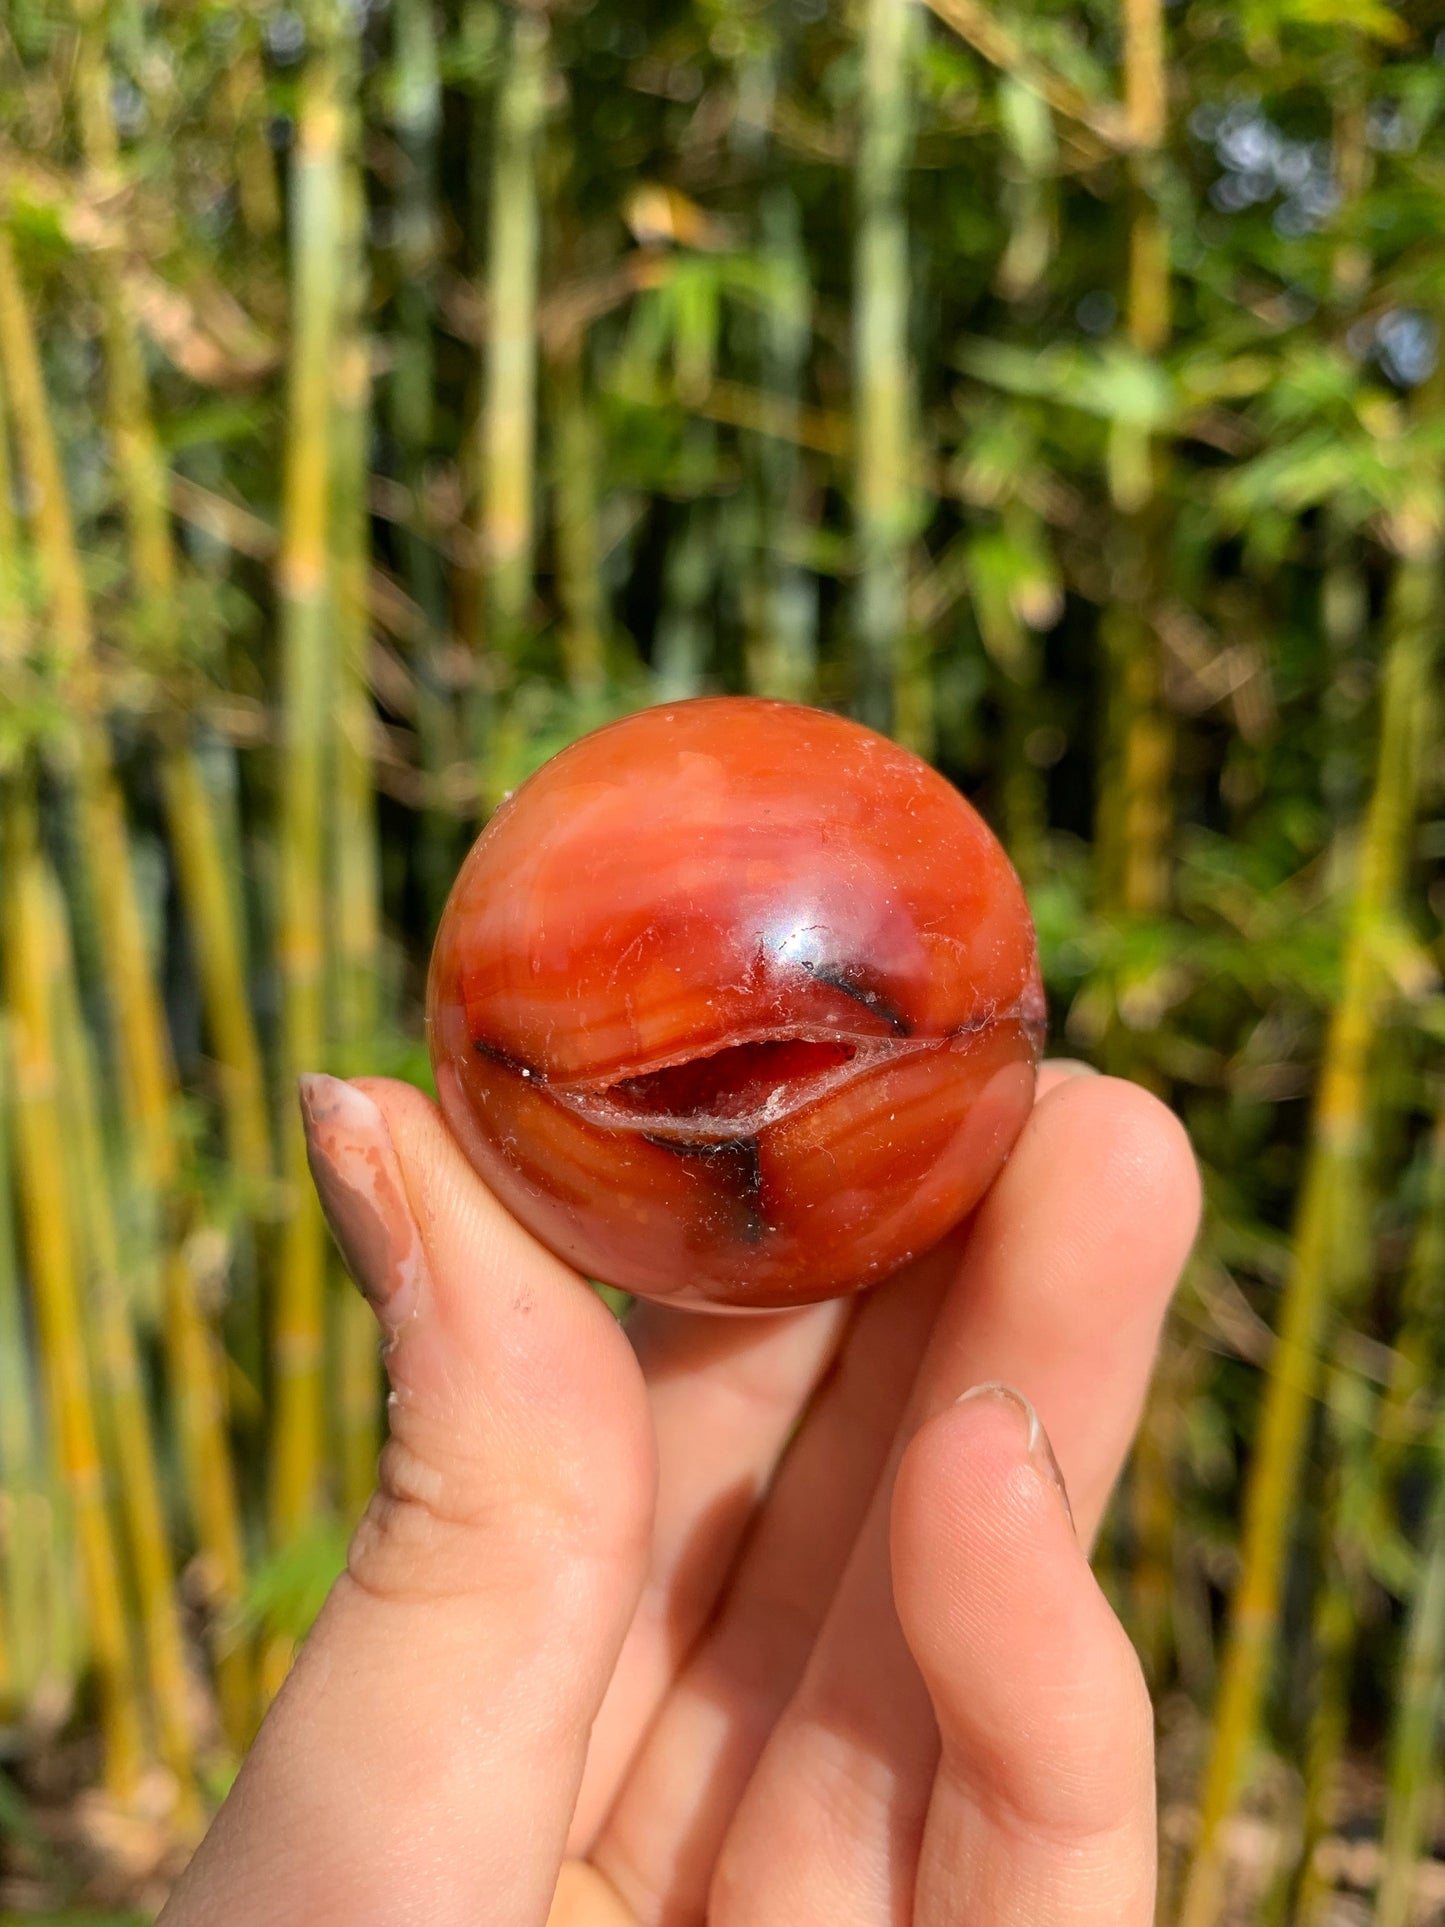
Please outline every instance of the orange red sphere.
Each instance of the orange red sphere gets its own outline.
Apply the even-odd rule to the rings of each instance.
[[[505,1205],[555,1252],[592,1277],[648,1297],[697,1306],[775,1308],[848,1292],[882,1277],[934,1242],[977,1202],[1003,1162],[1030,1108],[1044,1016],[1034,933],[1021,886],[1002,848],[975,810],[929,765],[866,728],[826,712],[753,698],[706,698],[650,709],[596,731],[553,758],[497,810],[462,866],[437,935],[427,993],[430,1042],[442,1112],[471,1161]]]

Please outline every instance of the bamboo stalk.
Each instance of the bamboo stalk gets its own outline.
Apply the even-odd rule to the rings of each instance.
[[[442,117],[437,31],[431,0],[395,0],[392,118],[402,162],[396,198],[397,323],[390,393],[390,423],[400,454],[402,480],[410,493],[412,510],[399,535],[406,585],[425,617],[426,631],[413,653],[419,762],[428,780],[428,802],[422,813],[418,867],[427,922],[439,916],[455,868],[456,821],[435,799],[442,777],[458,756],[456,715],[438,660],[451,628],[446,567],[427,518],[436,412],[436,359],[433,334],[438,244],[437,153]]]
[[[1439,1809],[1438,1765],[1442,1714],[1445,1710],[1445,1417],[1438,1416],[1430,1444],[1432,1491],[1423,1539],[1422,1562],[1408,1613],[1394,1699],[1394,1716],[1389,1743],[1382,1871],[1375,1902],[1374,1927],[1409,1927],[1416,1869],[1425,1849],[1432,1805]],[[1428,1185],[1414,1235],[1406,1297],[1437,1296],[1445,1269],[1445,1105],[1437,1113]]]
[[[193,938],[210,1045],[218,1077],[228,1153],[234,1169],[245,1178],[257,1199],[271,1181],[272,1161],[263,1060],[248,993],[245,937],[234,891],[228,877],[224,839],[213,795],[192,747],[172,744],[162,751],[159,765],[170,847]]]
[[[537,165],[544,114],[549,37],[545,16],[523,4],[513,11],[507,60],[498,100],[491,196],[491,222],[487,269],[488,343],[480,427],[481,543],[487,586],[488,645],[505,663],[511,660],[527,625],[533,591],[537,360],[537,312],[540,242]]]
[[[197,1834],[201,1818],[195,1780],[195,1741],[191,1718],[191,1687],[175,1593],[175,1577],[150,1416],[127,1296],[109,1172],[103,1143],[94,1067],[84,1030],[68,933],[55,891],[47,893],[47,981],[52,993],[61,1127],[69,1151],[70,1213],[76,1249],[85,1254],[91,1279],[84,1306],[92,1336],[91,1360],[108,1409],[114,1453],[114,1483],[124,1524],[138,1607],[138,1624],[161,1758],[175,1778],[178,1800],[175,1819],[183,1834]]]
[[[1360,1391],[1346,1362],[1331,1366],[1320,1450],[1324,1463],[1320,1576],[1313,1610],[1311,1704],[1304,1745],[1300,1853],[1288,1896],[1292,1920],[1313,1927],[1330,1904],[1330,1880],[1318,1863],[1318,1848],[1334,1822],[1340,1763],[1347,1739],[1349,1679],[1367,1595],[1369,1550],[1363,1535],[1360,1490],[1372,1488],[1382,1502],[1391,1456],[1388,1446],[1372,1452],[1372,1434],[1386,1414],[1361,1409]],[[1326,559],[1319,606],[1332,683],[1342,691],[1369,638],[1369,592],[1355,531],[1343,502],[1329,501],[1321,520]],[[1332,1295],[1344,1310],[1358,1303],[1368,1287],[1370,1195],[1362,1140],[1375,1137],[1379,1111],[1394,1108],[1381,1086],[1378,1041],[1367,1082],[1361,1151],[1340,1174],[1335,1209],[1340,1232],[1333,1258]],[[1342,207],[1358,207],[1368,186],[1366,51],[1356,44],[1350,72],[1335,102],[1332,159]],[[1327,736],[1320,785],[1343,837],[1367,776],[1356,752],[1357,722],[1342,731],[1337,720]],[[1330,293],[1336,328],[1342,334],[1368,284],[1371,262],[1367,249],[1337,242],[1332,252]]]
[[[864,720],[927,754],[931,738],[926,672],[908,629],[907,593],[913,513],[911,433],[914,410],[908,359],[909,261],[905,190],[912,136],[911,63],[916,27],[913,0],[867,0],[864,8],[854,278],[853,401],[855,419],[854,508],[857,573],[854,626],[859,658],[858,710]]]
[[[685,700],[700,693],[709,656],[711,630],[706,603],[714,583],[719,544],[714,503],[704,498],[688,503],[683,531],[670,542],[665,568],[662,603],[654,646],[654,680],[659,701]],[[715,463],[715,435],[709,424],[694,424],[689,427],[686,467],[690,474],[709,474]]]
[[[381,930],[378,834],[371,754],[374,719],[370,680],[370,522],[368,506],[371,379],[370,344],[363,330],[366,289],[363,185],[353,162],[344,181],[345,284],[334,388],[334,472],[332,480],[336,752],[334,839],[335,1037],[339,1069],[348,1076],[372,1068],[380,1013]],[[347,1282],[337,1305],[336,1412],[342,1502],[349,1517],[359,1516],[373,1488],[379,1443],[380,1373],[376,1324],[369,1305]]]
[[[0,359],[0,669],[13,670],[20,664],[26,645],[23,626],[25,607],[19,527],[14,507],[14,484],[3,363]]]
[[[1432,1453],[1435,1463],[1433,1494],[1425,1537],[1423,1566],[1406,1627],[1403,1659],[1398,1673],[1387,1768],[1387,1792],[1381,1873],[1373,1917],[1374,1927],[1408,1927],[1415,1918],[1414,1893],[1417,1872],[1427,1846],[1431,1808],[1439,1802],[1435,1770],[1442,1714],[1445,1710],[1445,1437],[1435,1438]]]
[[[227,1427],[224,1354],[212,1325],[202,1308],[192,1249],[179,1237],[166,1254],[164,1335],[167,1373],[192,1517],[197,1523],[200,1552],[196,1573],[208,1612],[210,1642],[224,1732],[233,1748],[241,1751],[253,1735],[256,1718],[256,1679],[252,1653],[240,1627],[246,1584],[246,1562]]]
[[[15,1106],[8,1025],[0,1026],[0,1599],[3,1603],[3,1656],[0,1660],[0,1706],[12,1717],[24,1710],[41,1672],[43,1637],[37,1581],[37,1546],[33,1533],[35,1504],[43,1489],[38,1421],[33,1395],[31,1350],[25,1330],[17,1228],[12,1207],[15,1155],[12,1124]]]
[[[1445,1179],[1445,1106],[1442,1102],[1436,1114],[1420,1208],[1420,1218],[1401,1295],[1399,1326],[1393,1343],[1393,1365],[1378,1418],[1382,1482],[1389,1482],[1398,1466],[1400,1454],[1413,1435],[1419,1437],[1417,1410],[1438,1366],[1445,1321]]]
[[[1105,874],[1118,907],[1127,914],[1154,915],[1168,902],[1172,737],[1162,707],[1159,649],[1149,616],[1153,557],[1158,541],[1154,452],[1148,432],[1119,422],[1111,430],[1111,482],[1121,519],[1111,608],[1103,630],[1112,661],[1116,790],[1101,813],[1100,836]],[[1167,236],[1152,190],[1152,158],[1165,140],[1167,94],[1164,69],[1162,0],[1124,0],[1124,89],[1130,141],[1138,156],[1131,165],[1131,211],[1125,327],[1131,346],[1141,354],[1155,356],[1166,346],[1170,329],[1170,276]]]
[[[998,696],[1004,721],[1000,779],[1004,825],[1011,857],[1027,887],[1042,879],[1048,812],[1045,772],[1030,753],[1030,740],[1039,725],[1044,645],[1033,624],[1024,622],[1011,581],[985,601],[974,581],[974,614],[989,650],[1003,674]],[[1055,177],[1059,166],[1059,149],[1052,111],[1039,94],[1005,73],[997,88],[997,118],[1011,159],[1002,187],[1002,211],[1009,238],[995,272],[994,284],[1027,326],[1044,295],[1057,241]],[[1003,505],[1003,530],[1040,547],[1048,540],[1035,512],[1016,499]],[[1004,631],[995,641],[989,630]]]
[[[313,7],[311,49],[301,84],[292,167],[291,275],[292,317],[280,548],[277,569],[282,664],[280,905],[278,955],[283,991],[284,1087],[289,1094],[297,1074],[322,1066],[326,1037],[323,1003],[327,908],[325,840],[333,602],[329,555],[333,443],[332,392],[342,268],[344,132],[338,89],[338,22],[330,6]],[[323,1436],[325,1232],[307,1169],[299,1115],[288,1100],[283,1142],[289,1209],[281,1240],[274,1331],[274,1420],[269,1513],[275,1542],[284,1547],[305,1530],[320,1499]],[[271,1654],[266,1685],[275,1686],[284,1656]]]
[[[264,109],[266,94],[264,70],[249,21],[238,12],[237,21],[243,40],[234,57],[225,63],[223,82],[224,103],[230,122],[235,155],[238,198],[242,219],[252,240],[264,244],[271,241],[281,228],[281,205],[274,160],[266,135],[264,113],[256,113],[258,101]]]
[[[798,442],[798,423],[811,341],[811,297],[796,194],[779,182],[765,192],[761,210],[762,237],[779,285],[764,314],[760,350],[761,388],[778,398],[786,418],[781,436],[760,438],[754,454],[758,469],[759,546],[762,560],[758,618],[749,655],[749,685],[759,693],[802,702],[813,696],[817,670],[818,595],[815,580],[785,552],[782,538],[788,529],[804,523],[809,479]]]
[[[84,1317],[65,1189],[65,1141],[58,1100],[58,1071],[48,1003],[47,878],[36,846],[33,803],[13,785],[5,811],[8,910],[4,922],[4,972],[12,1035],[18,1184],[34,1307],[47,1381],[48,1415],[55,1457],[72,1508],[84,1584],[89,1640],[101,1709],[107,1784],[123,1799],[136,1792],[145,1755],[144,1727],[118,1581],[117,1549],[105,1502],[84,1340]]]
[[[163,792],[171,841],[200,975],[209,1037],[220,1073],[220,1087],[230,1153],[238,1169],[258,1192],[270,1176],[270,1153],[262,1061],[245,985],[245,942],[226,880],[212,798],[189,746],[172,743],[162,759]],[[170,519],[170,474],[155,430],[142,354],[110,258],[98,253],[93,262],[100,297],[107,378],[107,415],[122,507],[127,521],[133,578],[145,631],[169,660],[178,645],[177,575]],[[89,165],[112,188],[119,156],[112,109],[112,79],[104,45],[105,17],[97,0],[85,0],[77,88],[82,143]]]
[[[1163,701],[1161,649],[1153,620],[1161,529],[1157,470],[1162,457],[1147,430],[1117,421],[1110,428],[1109,471],[1116,517],[1110,603],[1100,627],[1109,668],[1108,727],[1110,747],[1097,824],[1101,891],[1105,907],[1120,918],[1156,918],[1167,910],[1171,881],[1173,730]],[[1124,320],[1130,346],[1141,355],[1158,356],[1167,344],[1172,320],[1168,238],[1154,192],[1154,173],[1168,127],[1162,0],[1124,0],[1123,112],[1131,154],[1129,248]],[[1156,1377],[1131,1469],[1128,1493],[1137,1549],[1130,1591],[1135,1635],[1149,1678],[1160,1681],[1168,1664],[1174,1509],[1172,1482],[1181,1408],[1168,1389],[1185,1364],[1167,1355]],[[1154,1082],[1135,1040],[1115,1024],[1105,1056],[1111,1070]],[[1165,1335],[1166,1354],[1180,1343],[1172,1328]]]
[[[583,384],[583,341],[573,337],[552,358],[554,456],[551,475],[557,562],[557,588],[563,616],[561,643],[564,671],[569,690],[581,705],[592,705],[600,700],[606,677],[604,650],[605,603],[597,522],[599,452],[597,427]]]
[[[1277,1624],[1299,1472],[1319,1369],[1320,1346],[1333,1302],[1337,1247],[1350,1228],[1340,1222],[1339,1205],[1359,1161],[1367,1112],[1369,1054],[1389,988],[1377,955],[1377,934],[1394,910],[1408,847],[1439,608],[1440,544],[1430,495],[1424,516],[1396,518],[1400,548],[1388,612],[1375,775],[1347,909],[1341,993],[1331,1012],[1295,1226],[1293,1252],[1245,1496],[1240,1571],[1233,1598],[1212,1742],[1203,1790],[1199,1838],[1185,1896],[1180,1927],[1215,1927],[1223,1893],[1224,1867],[1221,1832],[1241,1785],[1256,1731]]]
[[[0,1023],[0,1609],[0,1702],[8,1716],[23,1713],[42,1674],[45,1661],[44,1604],[45,1500],[39,1420],[34,1397],[31,1349],[25,1329],[18,1235],[13,1206],[16,1173],[12,1123],[16,1101],[10,1067],[9,1023]],[[16,672],[23,659],[28,639],[19,529],[14,512],[8,422],[4,386],[0,381],[0,671]],[[0,766],[0,798],[15,775]]]
[[[1342,1525],[1361,1480],[1368,1477],[1372,1412],[1370,1393],[1346,1365],[1337,1363],[1330,1372],[1324,1413],[1329,1436],[1329,1460],[1322,1483],[1322,1567],[1311,1615],[1312,1678],[1311,1707],[1303,1754],[1303,1795],[1297,1863],[1287,1889],[1290,1921],[1311,1927],[1329,1901],[1334,1884],[1318,1865],[1318,1850],[1331,1827],[1338,1765],[1346,1743],[1349,1712],[1349,1677],[1358,1631],[1358,1618],[1366,1576],[1366,1555],[1356,1533]],[[1359,1282],[1341,1273],[1341,1287]]]
[[[162,1188],[174,1173],[169,1104],[173,1082],[168,1033],[153,979],[118,791],[111,772],[109,749],[93,711],[93,629],[58,453],[49,417],[34,332],[7,231],[0,225],[0,347],[20,445],[32,486],[34,546],[43,570],[54,659],[74,696],[81,721],[76,770],[91,885],[107,951],[108,985],[115,1010],[131,1116],[150,1183]]]
[[[32,520],[33,539],[45,572],[49,615],[77,724],[75,767],[87,877],[106,951],[106,986],[112,998],[120,1037],[127,1129],[148,1194],[164,1193],[177,1181],[178,1165],[171,1110],[174,1082],[168,1031],[151,971],[123,810],[104,726],[94,707],[94,639],[89,605],[40,372],[34,334],[7,233],[0,226],[0,358],[9,374],[18,438],[38,498]],[[182,1424],[182,1441],[195,1528],[210,1567],[228,1575],[240,1541],[218,1364],[210,1343],[197,1342],[192,1328],[204,1325],[188,1269],[173,1242],[164,1259],[172,1393],[192,1422]],[[249,1717],[239,1714],[241,1655],[230,1656],[223,1685],[234,1738],[244,1733]]]

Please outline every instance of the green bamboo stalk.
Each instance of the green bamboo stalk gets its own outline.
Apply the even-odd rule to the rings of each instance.
[[[1225,1881],[1222,1830],[1244,1779],[1258,1724],[1278,1618],[1301,1460],[1319,1371],[1320,1347],[1334,1300],[1337,1252],[1352,1230],[1339,1213],[1362,1155],[1371,1046],[1390,989],[1378,955],[1379,935],[1394,911],[1408,849],[1440,600],[1441,550],[1430,492],[1421,515],[1396,519],[1399,550],[1387,618],[1376,769],[1347,907],[1341,993],[1331,1015],[1316,1097],[1278,1333],[1245,1494],[1240,1573],[1234,1592],[1212,1742],[1202,1795],[1199,1839],[1185,1895],[1180,1927],[1215,1927]]]
[[[853,406],[855,419],[854,504],[857,576],[854,621],[858,650],[858,709],[862,719],[928,754],[932,731],[926,667],[908,625],[909,552],[913,518],[912,427],[914,410],[908,351],[910,269],[905,191],[912,136],[911,62],[916,32],[914,0],[865,0],[863,26],[854,272]]]
[[[363,184],[353,162],[344,181],[345,280],[334,387],[334,470],[332,482],[336,751],[334,838],[335,1039],[339,1069],[349,1076],[373,1067],[380,1012],[381,933],[378,831],[372,777],[369,580],[371,547],[368,502],[371,381],[371,350],[364,328],[366,289]],[[380,1373],[376,1322],[368,1304],[345,1280],[337,1306],[336,1399],[341,1497],[348,1516],[358,1517],[373,1490],[379,1441]]]
[[[289,1094],[299,1073],[321,1067],[325,1050],[324,981],[327,910],[325,839],[333,605],[329,555],[333,444],[332,384],[342,280],[344,125],[338,89],[339,27],[335,10],[322,3],[310,11],[311,49],[301,83],[292,166],[291,276],[292,316],[280,547],[277,568],[282,668],[279,964],[283,990],[283,1087]],[[288,1100],[283,1142],[290,1210],[283,1230],[276,1291],[274,1421],[270,1506],[273,1539],[284,1547],[305,1530],[320,1500],[324,1402],[323,1357],[325,1232],[308,1174],[299,1116]],[[278,1651],[268,1659],[266,1686],[275,1687],[285,1659]]]
[[[554,452],[551,477],[557,562],[557,589],[562,612],[561,647],[566,684],[580,705],[587,706],[599,702],[605,683],[604,627],[606,618],[597,517],[600,454],[596,421],[585,389],[583,343],[579,336],[562,345],[550,361]]]
[[[1056,249],[1056,210],[1053,183],[1058,164],[1058,145],[1051,111],[1041,95],[1007,72],[1000,76],[997,95],[1000,126],[1011,160],[1002,185],[1002,212],[1008,239],[996,272],[995,286],[1004,299],[1017,306],[1034,302],[1041,291]]]
[[[997,84],[997,118],[1009,158],[1002,188],[1002,207],[1008,240],[994,276],[995,287],[1029,325],[1045,292],[1056,245],[1056,178],[1060,151],[1052,112],[1040,95],[1006,72]],[[1003,606],[995,612],[982,607],[976,591],[973,599],[980,627],[1006,625],[1007,644],[989,647],[1003,673],[997,692],[1004,717],[999,773],[1004,827],[1010,854],[1027,887],[1043,878],[1048,812],[1045,772],[1029,749],[1040,722],[1040,691],[1043,679],[1043,642],[1022,614],[1011,582],[992,599]],[[1036,514],[1018,501],[1003,507],[1003,528],[1042,546],[1047,537]]]
[[[1320,599],[1321,621],[1329,653],[1329,681],[1338,691],[1349,665],[1358,660],[1367,645],[1369,626],[1369,591],[1359,551],[1359,539],[1340,502],[1327,502],[1322,517],[1323,566]],[[1333,104],[1332,166],[1340,213],[1350,217],[1360,207],[1369,185],[1373,161],[1368,135],[1370,49],[1353,35],[1349,59],[1344,62]],[[1361,778],[1356,751],[1358,732],[1354,718],[1343,718],[1325,705],[1326,740],[1321,777],[1325,797],[1343,822],[1359,807]],[[1356,240],[1337,237],[1331,252],[1329,298],[1334,333],[1342,338],[1357,315],[1372,273],[1371,253]]]
[[[428,781],[421,817],[418,865],[423,903],[429,921],[439,915],[455,869],[456,824],[436,795],[443,776],[457,759],[456,716],[439,660],[450,630],[447,570],[427,518],[436,409],[436,361],[433,330],[438,247],[437,154],[442,118],[437,29],[432,0],[394,0],[393,13],[394,57],[392,119],[401,160],[396,196],[397,327],[393,339],[394,366],[390,384],[390,423],[400,455],[401,477],[411,496],[411,513],[399,532],[404,581],[425,618],[427,634],[413,653],[419,764]]]
[[[1440,1732],[1445,1708],[1445,1418],[1438,1415],[1430,1445],[1432,1493],[1423,1540],[1422,1563],[1408,1612],[1394,1698],[1394,1715],[1389,1744],[1382,1868],[1373,1927],[1410,1927],[1412,1892],[1417,1866],[1425,1850],[1432,1807],[1438,1808]],[[1406,1302],[1417,1305],[1438,1298],[1445,1267],[1445,1105],[1437,1113],[1427,1187],[1415,1231],[1406,1286]]]
[[[487,270],[488,338],[480,432],[481,540],[487,587],[488,646],[505,664],[511,660],[526,629],[533,593],[537,362],[537,315],[540,233],[537,169],[544,110],[550,34],[544,15],[521,4],[513,12],[506,66],[497,106]]]
[[[109,1433],[114,1453],[114,1486],[124,1524],[138,1607],[138,1624],[161,1758],[175,1778],[178,1800],[176,1819],[183,1833],[197,1834],[201,1818],[195,1778],[195,1739],[191,1719],[191,1687],[175,1589],[175,1575],[150,1416],[127,1293],[108,1162],[103,1142],[95,1069],[82,1019],[73,958],[61,905],[53,892],[47,891],[47,982],[51,989],[61,1124],[69,1155],[70,1217],[76,1251],[84,1254],[91,1281],[83,1304],[91,1334],[91,1365],[109,1411]]]
[[[716,504],[706,497],[689,503],[682,533],[670,542],[665,568],[662,603],[654,646],[654,674],[657,697],[664,701],[684,700],[700,693],[709,656],[712,629],[706,604],[714,583],[719,547]],[[714,428],[708,423],[690,423],[687,434],[689,453],[685,466],[690,474],[711,474],[716,460]]]
[[[1438,1111],[1419,1216],[1401,1296],[1400,1326],[1393,1346],[1394,1370],[1376,1407],[1343,1362],[1334,1365],[1328,1412],[1333,1456],[1323,1514],[1327,1564],[1315,1606],[1313,1708],[1307,1745],[1300,1864],[1290,1917],[1309,1927],[1329,1905],[1329,1887],[1316,1867],[1316,1849],[1332,1821],[1339,1762],[1346,1742],[1348,1673],[1360,1634],[1360,1602],[1366,1587],[1370,1536],[1395,1529],[1387,1511],[1411,1437],[1413,1411],[1439,1351],[1439,1297],[1445,1273],[1445,1113]],[[1434,1752],[1419,1753],[1425,1738],[1406,1702],[1399,1700],[1394,1743],[1399,1750],[1401,1827],[1395,1851],[1410,1864],[1395,1871],[1394,1883],[1407,1889],[1420,1844],[1416,1831],[1427,1790],[1421,1783]],[[1419,1694],[1426,1659],[1413,1657],[1418,1644],[1428,1653],[1433,1632],[1418,1624],[1418,1613],[1435,1609],[1417,1590],[1429,1587],[1434,1525],[1427,1524],[1422,1572],[1410,1605],[1401,1675],[1407,1693]],[[1341,1296],[1356,1297],[1365,1282],[1363,1262],[1354,1239],[1341,1272]],[[1357,1214],[1363,1205],[1358,1172],[1353,1179]],[[1437,1467],[1437,1441],[1431,1441],[1430,1460]]]
[[[18,784],[10,787],[6,811],[7,912],[4,921],[4,972],[12,1035],[18,1184],[32,1295],[46,1377],[49,1423],[56,1462],[72,1508],[84,1586],[90,1648],[100,1701],[107,1783],[123,1799],[136,1792],[145,1755],[144,1726],[119,1586],[117,1549],[105,1502],[85,1344],[79,1273],[65,1194],[65,1142],[58,1097],[59,1074],[48,1006],[47,877],[36,844],[33,804]]]
[[[1311,1710],[1304,1747],[1300,1844],[1295,1868],[1285,1887],[1288,1920],[1310,1927],[1329,1904],[1334,1885],[1318,1866],[1318,1850],[1333,1821],[1337,1772],[1347,1739],[1349,1711],[1349,1676],[1359,1630],[1359,1612],[1367,1576],[1366,1553],[1352,1518],[1356,1493],[1369,1476],[1373,1413],[1371,1392],[1344,1362],[1331,1366],[1325,1403],[1328,1449],[1321,1504],[1322,1569],[1311,1612]],[[1343,1266],[1336,1281],[1340,1297],[1351,1296],[1360,1279]],[[1351,1204],[1337,1207],[1341,1220],[1354,1214]]]
[[[762,562],[757,619],[749,625],[752,637],[748,655],[749,684],[757,693],[804,702],[816,692],[818,599],[816,582],[787,552],[787,534],[802,527],[807,513],[808,475],[797,433],[811,340],[811,296],[797,196],[780,181],[765,191],[760,211],[762,238],[777,284],[763,317],[760,357],[761,389],[781,402],[780,434],[756,438],[758,542]]]
[[[809,700],[816,673],[817,588],[788,549],[808,518],[807,474],[799,443],[799,427],[811,336],[811,287],[797,196],[777,162],[773,131],[780,67],[778,48],[752,33],[744,10],[732,8],[728,16],[745,50],[736,72],[737,99],[729,138],[742,166],[765,179],[758,196],[759,239],[768,274],[767,296],[749,347],[756,358],[759,391],[775,399],[779,433],[749,437],[744,446],[748,466],[750,521],[743,593],[744,657],[749,690],[781,699]]]
[[[1387,1791],[1381,1875],[1373,1917],[1374,1927],[1409,1927],[1414,1918],[1413,1894],[1418,1868],[1426,1853],[1433,1808],[1440,1798],[1436,1771],[1442,1715],[1445,1711],[1445,1437],[1443,1433],[1433,1441],[1434,1491],[1425,1535],[1423,1564],[1406,1627],[1403,1656],[1397,1679],[1387,1770]]]
[[[1445,1105],[1441,1103],[1433,1129],[1420,1208],[1420,1219],[1401,1295],[1399,1328],[1394,1339],[1392,1368],[1378,1418],[1382,1484],[1392,1483],[1404,1448],[1419,1434],[1420,1421],[1416,1415],[1439,1364],[1442,1332],[1445,1328]]]

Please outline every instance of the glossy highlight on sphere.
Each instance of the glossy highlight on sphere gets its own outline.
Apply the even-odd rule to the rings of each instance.
[[[976,1203],[996,1174],[1030,1110],[1044,1015],[1034,932],[1020,884],[1002,848],[974,809],[927,764],[872,731],[830,713],[756,698],[703,698],[646,710],[596,731],[554,757],[498,809],[464,862],[437,933],[428,988],[428,1026],[440,1102],[451,1130],[492,1190],[544,1243],[587,1275],[647,1297],[700,1306],[775,1308],[840,1294],[878,1280],[936,1241]]]

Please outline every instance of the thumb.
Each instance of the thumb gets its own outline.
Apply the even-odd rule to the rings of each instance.
[[[376,1494],[354,1537],[347,1562],[221,1813],[163,1916],[166,1927],[426,1923],[431,1927],[540,1927],[548,1912],[590,1729],[642,1582],[655,1477],[643,1386],[630,1346],[583,1280],[523,1232],[470,1169],[429,1101],[405,1084],[307,1077],[301,1092],[313,1176],[344,1257],[385,1331],[391,1421]]]

